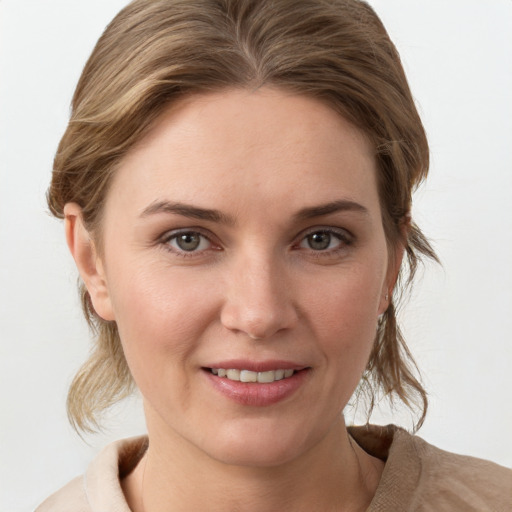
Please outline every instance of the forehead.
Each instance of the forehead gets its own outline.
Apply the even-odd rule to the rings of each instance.
[[[232,90],[189,97],[167,108],[157,120],[146,135],[122,160],[114,179],[110,196],[130,198],[133,207],[143,209],[152,201],[168,198],[186,202],[213,202],[217,200],[229,200],[231,204],[247,204],[248,199],[259,198],[260,204],[281,201],[293,208],[297,208],[343,198],[378,203],[374,152],[365,135],[323,102],[277,89],[265,88],[256,91]],[[207,207],[218,205],[203,204]]]

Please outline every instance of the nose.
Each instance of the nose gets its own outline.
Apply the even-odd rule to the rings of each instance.
[[[235,332],[243,333],[252,339],[266,339],[279,332],[291,329],[296,323],[298,316],[291,279],[283,268],[270,258],[260,258],[253,256],[248,258],[241,258],[228,272],[225,300],[221,312],[221,323],[228,329]]]

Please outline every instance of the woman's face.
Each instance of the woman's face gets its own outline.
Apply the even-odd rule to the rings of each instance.
[[[103,231],[103,257],[97,268],[104,286],[90,290],[96,311],[106,319],[116,321],[129,367],[144,399],[149,431],[175,440],[214,459],[237,464],[272,465],[295,458],[328,437],[343,420],[341,413],[363,373],[375,335],[378,315],[387,307],[385,296],[393,284],[398,262],[389,262],[378,197],[375,164],[371,148],[360,132],[328,107],[316,100],[265,87],[257,92],[233,90],[188,98],[165,112],[144,139],[121,162],[106,201]]]

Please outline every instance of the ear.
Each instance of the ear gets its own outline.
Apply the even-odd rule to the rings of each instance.
[[[67,243],[81,277],[89,293],[95,311],[103,320],[111,321],[115,319],[106,279],[104,267],[100,258],[97,253],[96,247],[92,237],[85,227],[83,220],[81,207],[75,203],[67,203],[64,208],[64,215],[65,231]]]
[[[402,263],[409,234],[411,224],[411,219],[410,215],[406,215],[403,220],[400,226],[400,238],[389,252],[389,256],[388,267],[386,277],[379,307],[379,314],[383,314],[387,309],[391,303],[393,291],[396,284]]]

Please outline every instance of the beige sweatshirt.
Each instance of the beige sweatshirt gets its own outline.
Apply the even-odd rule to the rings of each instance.
[[[350,427],[349,432],[359,445],[368,453],[386,461],[384,471],[375,496],[366,512],[512,512],[512,470],[484,460],[453,454],[439,449],[395,426],[381,427],[369,426],[365,427]],[[116,442],[106,447],[92,462],[84,475],[73,480],[38,507],[35,512],[130,512],[120,485],[120,479],[132,470],[145,452],[148,442],[146,436]]]

